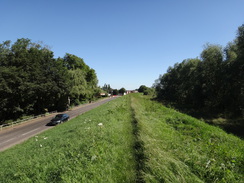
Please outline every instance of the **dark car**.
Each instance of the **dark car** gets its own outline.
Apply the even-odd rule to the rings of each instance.
[[[69,115],[65,114],[59,114],[57,115],[46,125],[51,126],[63,123],[64,122],[69,120]]]

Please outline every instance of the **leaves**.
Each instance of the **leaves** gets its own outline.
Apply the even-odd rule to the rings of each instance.
[[[18,39],[12,46],[10,41],[6,41],[0,44],[0,115],[0,121],[4,121],[10,119],[16,119],[24,115],[43,113],[47,108],[49,111],[56,110],[62,110],[66,109],[69,102],[67,97],[71,96],[71,103],[78,100],[77,105],[80,101],[92,98],[95,94],[97,87],[97,83],[98,83],[95,71],[87,66],[82,59],[74,55],[66,54],[64,58],[55,59],[52,51],[47,48],[47,46],[43,46],[37,43],[32,43],[30,39],[23,39]]]
[[[160,76],[158,80],[156,80],[154,86],[156,90],[158,99],[169,103],[179,108],[184,109],[188,112],[194,111],[194,114],[197,111],[208,114],[214,115],[222,113],[229,115],[240,116],[244,108],[243,104],[244,102],[244,59],[244,25],[238,28],[238,32],[236,40],[228,44],[224,50],[220,45],[206,44],[201,54],[201,59],[187,59],[180,63],[176,63],[173,67],[169,67],[166,74]]]

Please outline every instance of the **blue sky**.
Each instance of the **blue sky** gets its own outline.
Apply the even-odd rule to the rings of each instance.
[[[224,47],[230,41],[235,39],[238,27],[244,24],[244,0],[145,0],[20,0],[0,0],[0,10],[1,14],[0,25],[0,42],[8,40],[14,42],[19,38],[28,38],[35,42],[41,41],[50,47],[56,57],[62,57],[68,52],[84,59],[85,63],[96,71],[99,81],[99,85],[110,84],[112,88],[117,88],[136,89],[141,85],[152,86],[154,82],[160,75],[165,73],[169,67],[188,58],[194,58],[199,57],[205,43],[218,44]]]

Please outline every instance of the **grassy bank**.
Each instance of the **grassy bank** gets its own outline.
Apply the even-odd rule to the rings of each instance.
[[[13,148],[0,153],[0,182],[6,183],[11,182],[21,182],[25,183],[30,182],[62,182],[66,183],[95,182],[134,182],[136,176],[134,171],[135,165],[133,147],[134,139],[132,134],[130,105],[127,98],[119,98],[115,100],[84,114],[78,117],[41,134],[29,140],[24,143]]]
[[[216,127],[211,126],[194,118],[177,112],[139,95],[135,95],[131,98],[132,107],[135,113],[135,117],[139,126],[140,132],[140,138],[144,145],[144,153],[146,157],[146,160],[144,168],[144,178],[145,182],[198,182],[243,182],[244,160],[244,145],[243,140],[231,135]]]
[[[228,182],[235,183],[243,181],[244,147],[243,140],[228,134],[216,127],[211,126],[203,122],[165,107],[158,103],[146,97],[139,94],[134,94],[121,97],[84,114],[78,117],[30,139],[24,143],[0,153],[0,182],[8,183],[13,182],[62,182],[66,183],[95,182],[124,182],[128,183],[135,182],[187,182]]]
[[[244,118],[239,117],[239,118],[232,119],[224,118],[218,117],[220,118],[212,118],[204,119],[205,122],[212,125],[217,126],[224,130],[228,133],[231,133],[240,137],[243,139],[244,139]]]

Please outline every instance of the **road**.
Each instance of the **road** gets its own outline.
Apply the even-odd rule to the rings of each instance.
[[[33,136],[34,136],[42,132],[51,128],[53,128],[53,126],[46,126],[46,124],[58,113],[56,113],[43,117],[37,118],[23,124],[17,125],[13,127],[8,128],[1,131],[0,132],[0,151],[4,151],[4,150],[22,142]],[[111,97],[113,98],[108,98],[92,103],[83,105],[76,107],[71,110],[63,112],[69,115],[71,119],[79,115],[99,106],[105,103],[117,98],[118,97]]]

